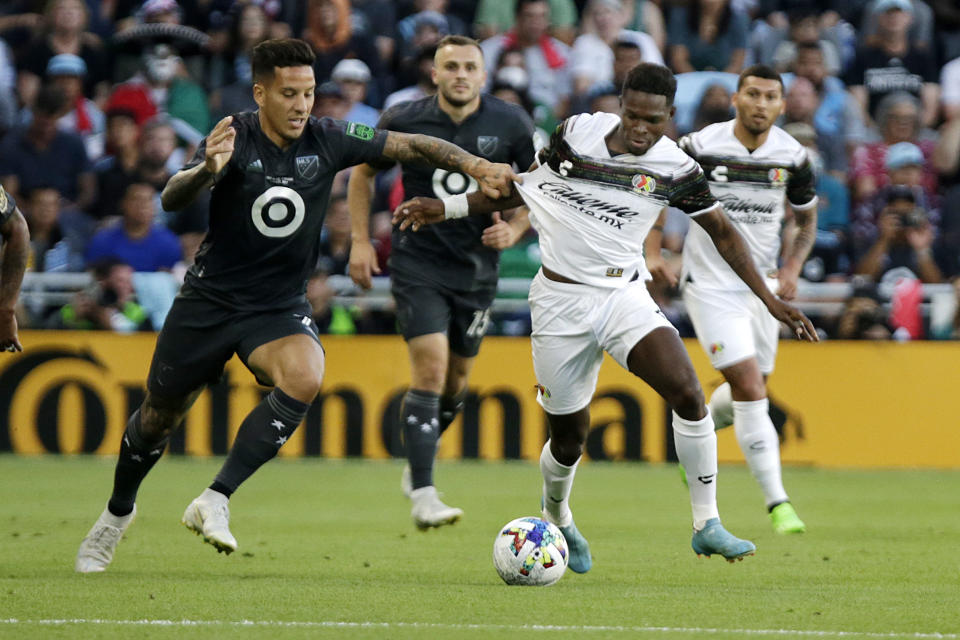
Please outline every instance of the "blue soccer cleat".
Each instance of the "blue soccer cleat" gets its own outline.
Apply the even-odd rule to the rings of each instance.
[[[568,565],[569,569],[577,573],[586,573],[592,566],[592,560],[588,543],[585,538],[579,531],[572,519],[570,523],[567,527],[558,527],[563,534],[569,549],[569,556]]]
[[[736,560],[742,560],[745,556],[754,555],[756,548],[752,542],[737,538],[728,532],[722,525],[719,518],[710,518],[701,530],[694,532],[692,539],[691,546],[698,556],[703,555],[709,558],[712,554],[717,553],[723,556],[727,561],[732,563]]]

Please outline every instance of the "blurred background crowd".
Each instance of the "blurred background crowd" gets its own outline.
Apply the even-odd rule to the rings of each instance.
[[[619,83],[640,60],[666,64],[678,74],[677,112],[671,138],[732,117],[731,97],[739,72],[752,63],[768,63],[783,73],[786,107],[780,126],[809,148],[816,170],[820,204],[817,242],[802,275],[807,282],[843,285],[807,288],[833,304],[809,308],[824,336],[843,338],[958,338],[957,295],[946,285],[960,276],[960,4],[951,0],[139,0],[7,0],[0,5],[0,182],[17,200],[30,225],[32,250],[29,269],[38,273],[88,273],[90,283],[55,305],[49,296],[26,296],[20,326],[79,329],[155,330],[206,230],[206,201],[179,212],[163,211],[158,194],[219,117],[254,107],[249,56],[255,44],[270,37],[300,36],[315,49],[318,88],[313,113],[375,125],[384,108],[434,93],[430,75],[435,43],[449,33],[480,39],[488,70],[488,92],[530,112],[542,143],[558,121],[577,112],[618,111]],[[329,208],[321,258],[308,292],[322,328],[333,333],[394,332],[389,300],[373,305],[343,295],[350,251],[350,220],[345,197],[346,175],[340,175]],[[380,175],[370,223],[385,274],[390,246],[389,211],[404,198],[397,169]],[[528,280],[540,265],[535,236],[531,235],[502,255],[501,276]],[[522,305],[506,305],[494,332],[521,335],[529,326]],[[671,211],[664,236],[668,256],[679,256],[687,220]],[[669,292],[658,292],[665,308],[676,305]],[[670,316],[684,329],[681,311]]]

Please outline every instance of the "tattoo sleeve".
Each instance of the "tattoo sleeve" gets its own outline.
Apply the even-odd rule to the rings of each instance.
[[[816,237],[816,231],[817,215],[815,206],[808,209],[794,210],[794,222],[797,229],[784,255],[784,263],[795,268],[799,271],[813,247]]]
[[[735,272],[765,304],[774,297],[757,270],[747,246],[742,237],[724,213],[719,207],[710,212],[697,216],[693,219],[699,223],[710,236],[719,253]]]
[[[404,134],[389,130],[382,155],[392,160],[402,163],[414,163],[427,164],[450,170],[462,171],[469,174],[481,159],[465,151],[452,143],[430,136],[419,134]]]
[[[202,163],[190,169],[180,171],[170,178],[161,195],[161,201],[165,211],[179,211],[191,203],[202,189],[209,187],[213,182],[214,177]]]
[[[18,208],[0,229],[5,242],[3,250],[2,263],[0,263],[0,308],[11,309],[16,305],[24,274],[29,253],[29,234],[25,220]]]

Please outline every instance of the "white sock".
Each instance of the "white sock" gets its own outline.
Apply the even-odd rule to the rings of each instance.
[[[569,525],[572,520],[572,515],[569,505],[569,498],[579,460],[570,466],[563,465],[555,459],[550,449],[550,443],[548,439],[542,450],[540,460],[540,469],[544,480],[543,487],[544,511],[547,520],[561,527]]]
[[[213,504],[221,503],[226,504],[230,499],[224,494],[209,488],[206,488],[199,497],[200,500],[206,502]]]
[[[708,404],[708,408],[715,423],[715,429],[722,429],[728,427],[734,423],[733,402],[731,388],[729,383],[725,382],[715,389],[711,396]]]
[[[688,421],[673,412],[673,426],[675,445],[679,460],[687,475],[695,530],[701,530],[708,519],[719,517],[716,496],[717,464],[717,443],[713,421],[709,414],[699,421]]]
[[[751,471],[761,488],[768,506],[789,500],[781,480],[781,466],[778,436],[769,415],[769,402],[767,398],[754,401],[733,401],[734,421],[737,440]]]

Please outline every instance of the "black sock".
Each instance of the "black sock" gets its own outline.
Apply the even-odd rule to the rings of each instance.
[[[238,487],[243,482],[261,466],[274,457],[303,419],[310,405],[290,397],[277,387],[247,415],[242,423],[226,460],[210,488],[229,497]]]
[[[401,408],[401,421],[408,460],[411,471],[413,490],[433,485],[432,473],[439,435],[439,395],[428,391],[411,390],[406,393]]]
[[[462,410],[467,393],[465,390],[453,396],[444,395],[440,397],[439,413],[440,427],[439,435],[442,435]]]
[[[149,439],[143,434],[139,407],[130,417],[123,437],[116,467],[113,492],[107,508],[114,516],[125,516],[132,512],[139,487],[142,481],[162,455],[169,438],[165,436],[158,440]]]

